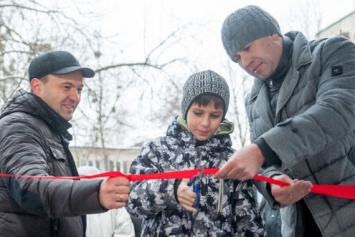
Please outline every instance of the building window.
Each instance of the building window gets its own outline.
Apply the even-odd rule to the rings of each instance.
[[[123,164],[123,169],[124,167],[123,173],[128,173],[129,169],[129,165],[127,161],[124,161]]]
[[[111,171],[115,171],[116,170],[115,163],[115,162],[111,160],[110,159],[109,164],[108,170]]]

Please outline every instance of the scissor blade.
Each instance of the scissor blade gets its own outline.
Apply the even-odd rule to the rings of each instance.
[[[200,170],[198,174],[199,177],[202,177],[205,167],[205,165],[204,165],[199,168]]]

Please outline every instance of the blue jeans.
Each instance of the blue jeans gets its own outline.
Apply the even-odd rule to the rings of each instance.
[[[263,217],[265,224],[265,229],[268,237],[282,237],[281,230],[281,220],[280,211],[281,210],[272,208],[268,203],[265,203],[264,209],[263,212]]]

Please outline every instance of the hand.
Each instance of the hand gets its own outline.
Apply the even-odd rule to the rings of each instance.
[[[242,148],[234,153],[225,164],[221,167],[217,173],[215,173],[214,178],[219,179],[219,178],[226,179],[237,179],[243,181],[243,180],[252,179],[257,173],[260,169],[264,161],[264,158],[259,148],[256,144],[252,144]]]
[[[123,207],[128,199],[130,191],[130,183],[128,179],[123,177],[116,177],[114,178],[107,178],[103,180],[100,186],[99,197],[100,204],[105,208],[108,209],[114,209]]]
[[[311,191],[312,185],[312,183],[308,181],[300,180],[297,179],[293,180],[287,176],[285,175],[280,175],[276,176],[273,176],[272,179],[283,181],[291,184],[288,186],[271,185],[271,192],[274,197],[275,200],[281,204],[285,206],[291,205],[292,204],[300,200]]]
[[[183,179],[178,187],[177,191],[177,195],[178,201],[182,207],[188,211],[193,212],[197,211],[193,206],[196,201],[196,195],[187,184],[189,180],[190,179]]]

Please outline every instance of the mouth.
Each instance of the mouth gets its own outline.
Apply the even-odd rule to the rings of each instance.
[[[254,74],[256,74],[259,69],[260,69],[261,63],[251,68],[251,72]]]
[[[63,105],[66,110],[71,112],[75,112],[74,111],[76,107],[75,105],[71,105],[65,104]]]
[[[208,135],[208,131],[200,131],[202,130],[199,131],[200,135],[204,136]]]

